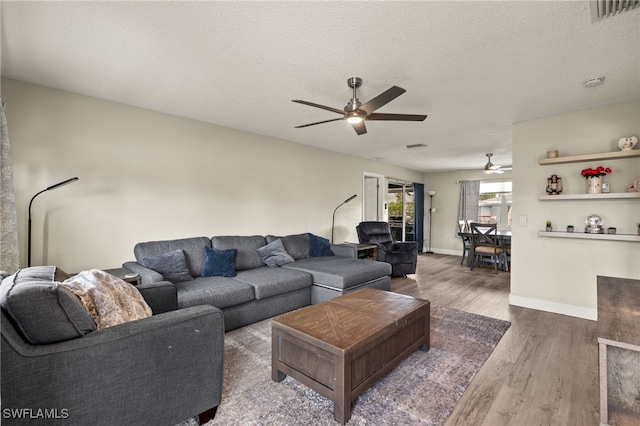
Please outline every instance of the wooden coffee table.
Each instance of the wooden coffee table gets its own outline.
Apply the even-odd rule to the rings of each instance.
[[[337,422],[345,423],[351,418],[351,402],[418,348],[425,351],[429,350],[430,322],[430,302],[412,297],[375,289],[365,288],[327,301],[272,318],[272,380],[279,382],[289,375],[334,402],[334,417]]]

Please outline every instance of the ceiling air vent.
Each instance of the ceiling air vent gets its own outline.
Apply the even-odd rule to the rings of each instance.
[[[598,21],[604,18],[612,16],[616,14],[632,10],[640,5],[640,0],[590,0],[592,22]]]

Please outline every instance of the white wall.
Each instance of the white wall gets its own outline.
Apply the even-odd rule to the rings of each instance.
[[[640,243],[632,242],[547,238],[538,237],[538,231],[544,229],[546,219],[551,221],[556,230],[564,230],[569,223],[575,226],[575,232],[584,232],[584,218],[594,212],[604,217],[607,226],[616,226],[619,234],[635,234],[637,225],[640,221],[640,200],[619,200],[539,201],[537,196],[545,194],[546,178],[557,173],[562,179],[565,193],[586,193],[586,182],[579,172],[588,167],[604,166],[612,168],[613,173],[604,178],[611,183],[611,192],[624,192],[627,185],[640,175],[640,159],[613,160],[543,166],[538,165],[538,160],[545,157],[548,150],[558,150],[561,156],[618,151],[617,142],[620,137],[640,134],[640,103],[633,103],[614,106],[515,124],[513,128],[513,239],[512,243],[511,304],[593,319],[597,316],[596,275],[603,275],[636,279],[640,278]],[[527,226],[518,226],[519,215],[527,215]]]
[[[336,214],[335,242],[357,241],[355,227],[361,219],[363,171],[372,172],[414,182],[423,182],[422,173],[249,133],[11,80],[2,79],[2,95],[7,103],[6,112],[12,151],[20,234],[21,265],[26,265],[27,227],[27,209],[30,198],[40,190],[76,175],[80,181],[37,196],[32,208],[33,228],[32,264],[56,264],[68,272],[91,268],[109,269],[133,258],[133,247],[136,242],[194,236],[272,234],[311,232],[330,238],[333,209],[350,196],[357,193],[358,198],[340,208]]]

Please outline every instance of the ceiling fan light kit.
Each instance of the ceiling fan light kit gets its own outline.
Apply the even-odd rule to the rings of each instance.
[[[361,103],[357,97],[357,90],[362,84],[362,79],[358,77],[352,77],[347,80],[348,85],[353,91],[353,96],[347,104],[342,110],[302,100],[291,100],[294,102],[322,109],[342,115],[342,118],[337,118],[296,126],[294,128],[301,128],[336,121],[346,120],[354,129],[359,136],[366,133],[365,120],[406,121],[424,121],[428,115],[376,113],[375,111],[393,100],[405,92],[406,90],[397,86],[394,86],[364,104]]]
[[[600,77],[592,78],[588,79],[583,82],[583,85],[588,88],[597,86],[603,83],[606,77],[602,76]]]

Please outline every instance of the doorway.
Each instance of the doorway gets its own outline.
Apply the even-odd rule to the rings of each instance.
[[[413,183],[398,181],[390,179],[388,182],[387,195],[386,197],[387,201],[388,219],[393,237],[395,241],[415,241],[414,229],[415,221],[415,208],[414,187]]]
[[[382,175],[366,172],[363,175],[363,212],[362,221],[386,221],[386,212],[383,200],[385,192],[384,176]]]

